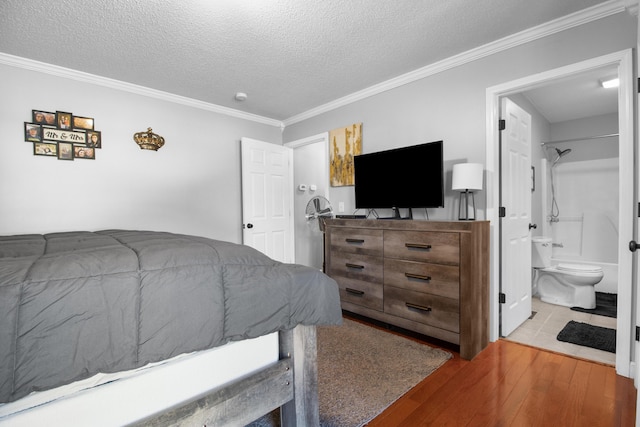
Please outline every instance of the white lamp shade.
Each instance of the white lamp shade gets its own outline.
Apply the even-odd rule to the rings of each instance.
[[[452,190],[482,190],[483,184],[483,165],[475,163],[462,163],[453,165]]]

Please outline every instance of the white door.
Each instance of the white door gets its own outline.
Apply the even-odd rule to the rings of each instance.
[[[531,221],[531,116],[506,97],[502,99],[501,114],[506,126],[501,133],[501,206],[505,208],[505,216],[501,218],[501,292],[504,296],[504,302],[501,306],[501,336],[508,336],[531,315],[531,242],[529,225]]]
[[[294,258],[293,251],[293,243],[292,166],[292,149],[287,147],[247,138],[241,138],[242,185],[243,243],[264,253],[275,260],[287,263],[292,263]]]

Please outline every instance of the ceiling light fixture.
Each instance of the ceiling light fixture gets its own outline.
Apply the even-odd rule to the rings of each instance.
[[[247,98],[248,97],[246,93],[241,92],[237,92],[235,96],[235,99],[238,101],[245,101]]]
[[[600,82],[603,88],[615,88],[619,86],[619,78],[614,78],[606,80],[601,80]]]

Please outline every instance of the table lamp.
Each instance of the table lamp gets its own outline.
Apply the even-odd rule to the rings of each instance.
[[[482,190],[483,180],[483,165],[475,163],[461,163],[453,166],[452,187],[453,190],[460,191],[459,220],[476,220],[476,212],[474,195],[474,191]],[[471,195],[472,212],[470,212],[469,199],[469,195]]]

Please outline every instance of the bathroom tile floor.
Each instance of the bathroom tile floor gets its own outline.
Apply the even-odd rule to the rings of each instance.
[[[532,300],[532,310],[536,313],[532,318],[527,320],[506,339],[524,344],[607,364],[615,366],[615,354],[599,350],[560,341],[556,338],[558,334],[570,320],[608,328],[616,329],[616,319],[608,317],[574,311],[567,307],[544,303],[534,296]]]

